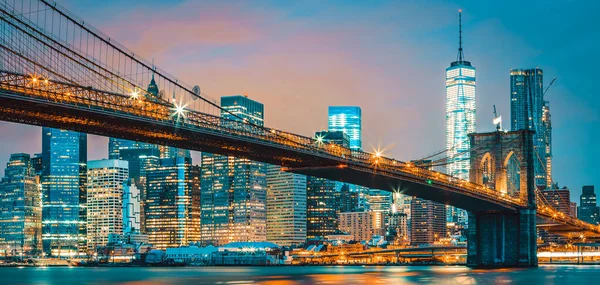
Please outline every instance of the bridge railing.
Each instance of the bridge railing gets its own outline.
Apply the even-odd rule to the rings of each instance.
[[[120,113],[167,122],[175,127],[200,128],[238,137],[257,139],[261,141],[336,159],[343,165],[356,165],[378,170],[412,175],[423,183],[432,185],[437,184],[464,190],[491,198],[521,205],[519,200],[502,194],[492,189],[444,174],[426,169],[412,163],[408,163],[370,153],[359,151],[354,151],[336,144],[320,142],[316,139],[264,127],[249,124],[240,120],[232,120],[221,117],[188,110],[178,110],[176,106],[165,101],[158,101],[148,100],[141,96],[125,95],[101,91],[68,83],[54,81],[47,78],[37,78],[33,76],[0,71],[0,83],[2,88],[35,97],[62,103],[70,104],[82,107]]]

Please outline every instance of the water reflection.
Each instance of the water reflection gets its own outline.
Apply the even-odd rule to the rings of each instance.
[[[530,269],[473,270],[459,266],[410,266],[396,267],[370,266],[292,267],[214,267],[192,268],[0,268],[0,284],[57,284],[61,285],[76,284],[126,284],[130,285],[149,284],[153,285],[174,284],[211,284],[234,285],[256,284],[269,285],[322,284],[412,284],[500,284],[504,283],[533,285],[538,284],[596,284],[600,266],[557,266],[553,265]]]

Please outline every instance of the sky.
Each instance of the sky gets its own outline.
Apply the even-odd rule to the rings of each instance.
[[[385,155],[402,160],[417,159],[445,148],[445,68],[456,59],[458,46],[458,8],[463,10],[463,54],[477,69],[477,132],[493,131],[493,104],[503,118],[505,127],[509,126],[510,111],[509,72],[511,68],[543,68],[545,86],[556,76],[556,81],[545,97],[550,101],[553,130],[553,180],[571,189],[571,200],[578,201],[582,185],[600,186],[599,120],[600,98],[595,79],[600,61],[600,21],[597,16],[600,6],[598,1],[256,1],[124,1],[62,0],[60,4],[103,32],[190,85],[198,84],[203,92],[214,98],[227,95],[248,93],[249,97],[265,104],[265,125],[308,136],[327,128],[327,106],[332,105],[356,105],[363,109],[363,148],[368,152],[379,146],[386,148]],[[41,151],[41,128],[0,121],[0,164],[4,165],[12,152],[36,153]],[[107,137],[88,136],[88,159],[107,158]]]

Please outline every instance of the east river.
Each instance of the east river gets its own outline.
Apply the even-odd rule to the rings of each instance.
[[[302,284],[529,284],[600,284],[600,266],[586,265],[544,265],[533,269],[474,270],[460,266],[307,266],[285,267],[212,267],[134,268],[100,268],[60,267],[38,268],[34,267],[20,268],[0,268],[0,285],[23,284],[147,284],[228,284],[232,285],[253,284],[283,285]]]

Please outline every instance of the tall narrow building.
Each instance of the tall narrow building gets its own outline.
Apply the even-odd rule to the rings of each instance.
[[[268,165],[267,170],[267,241],[274,243],[281,246],[294,246],[302,244],[306,242],[306,184],[307,178],[303,175],[281,171],[281,167],[274,165]]]
[[[597,201],[594,186],[589,185],[587,186],[583,186],[582,191],[580,198],[580,204],[578,210],[577,217],[584,221],[592,224],[596,224],[600,221],[599,217],[600,213],[599,207],[597,205]]]
[[[338,202],[339,194],[336,190],[337,183],[335,181],[317,177],[309,176],[307,179],[307,239],[323,239],[332,234],[338,229],[338,215],[339,209]],[[343,146],[348,148],[349,142],[348,135],[342,131],[322,131],[315,134],[317,141],[326,144],[331,143]]]
[[[146,230],[150,243],[159,249],[189,245],[189,243],[200,241],[200,170],[198,166],[193,166],[189,157],[162,158],[159,166],[149,169],[147,173],[147,191],[145,208],[146,220]]]
[[[122,211],[123,207],[124,185],[128,180],[128,162],[123,160],[108,159],[88,161],[87,202],[87,245],[89,249],[94,250],[99,246],[103,246],[107,244],[109,234],[123,235],[123,216]]]
[[[206,153],[202,153],[202,242],[210,244],[220,245],[230,242],[250,242],[263,241],[267,240],[266,217],[267,181],[266,183],[267,164],[246,159]],[[221,97],[222,118],[233,121],[243,121],[260,126],[264,126],[264,108],[263,104],[241,95]]]
[[[541,187],[551,187],[553,184],[549,183],[549,171],[551,171],[551,128],[549,103],[544,100],[543,87],[543,70],[539,68],[533,69],[511,69],[510,73],[511,93],[511,130],[515,131],[526,129],[534,130],[536,132],[534,136],[534,169],[536,186]]]
[[[6,167],[4,176],[0,182],[0,249],[8,255],[23,255],[27,256],[41,254],[41,186],[33,168],[29,154],[21,153],[11,154],[11,155]]]
[[[444,204],[442,204],[418,198],[413,198],[411,202],[411,245],[429,244],[433,244],[441,238],[446,238],[446,209]]]
[[[465,60],[462,45],[462,12],[459,10],[459,46],[457,58],[446,70],[446,154],[449,159],[446,172],[450,175],[461,179],[468,180],[470,167],[469,156],[470,143],[468,139],[468,134],[476,132],[476,69],[471,64],[471,62]],[[465,211],[451,207],[447,211],[453,214],[451,218],[466,224],[467,215]]]
[[[42,162],[43,166],[41,179],[42,185],[42,237],[44,251],[54,256],[73,256],[87,251],[86,244],[87,233],[86,202],[87,196],[86,192],[87,172],[87,134],[45,127],[42,130]]]

